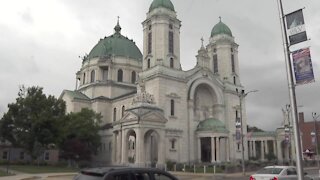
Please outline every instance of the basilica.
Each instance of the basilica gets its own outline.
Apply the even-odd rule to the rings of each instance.
[[[241,98],[241,93],[245,92],[244,86],[241,84],[239,71],[238,46],[229,27],[221,19],[214,24],[209,37],[209,44],[199,44],[199,50],[195,54],[196,65],[192,69],[185,71],[181,69],[180,48],[180,34],[181,22],[178,18],[174,6],[170,0],[153,0],[142,23],[143,39],[143,47],[142,51],[136,46],[135,42],[122,34],[119,19],[114,28],[114,33],[101,39],[83,59],[81,69],[76,73],[77,85],[76,90],[64,90],[60,96],[66,103],[68,112],[77,112],[86,107],[102,114],[101,134],[101,147],[94,160],[106,164],[130,164],[138,166],[164,165],[166,161],[185,163],[207,163],[233,162],[241,160],[243,151],[245,160],[255,156],[258,148],[261,159],[270,151],[276,153],[278,145],[274,133],[257,134],[250,137],[244,135],[241,143],[237,133],[247,134],[247,122],[245,100]],[[210,32],[204,28],[203,32]]]

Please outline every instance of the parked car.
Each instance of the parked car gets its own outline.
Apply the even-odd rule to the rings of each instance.
[[[145,168],[123,167],[103,167],[101,168],[93,168],[81,170],[73,179],[74,180],[178,180],[176,177],[167,172],[163,171],[159,169],[151,168]]]
[[[254,174],[250,176],[250,180],[295,180],[298,178],[297,175],[296,167],[292,166],[268,166],[258,171]],[[304,180],[312,180],[314,179],[306,174],[305,173]]]

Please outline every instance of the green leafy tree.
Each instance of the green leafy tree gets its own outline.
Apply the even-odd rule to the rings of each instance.
[[[101,115],[94,112],[94,111],[85,108],[78,112],[73,112],[67,115],[66,119],[63,123],[64,130],[63,133],[63,139],[59,145],[61,150],[61,154],[63,158],[70,160],[90,160],[92,155],[95,154],[100,146],[100,136],[98,133],[100,129]]]
[[[43,92],[43,88],[34,86],[32,87],[26,88],[22,86],[19,91],[16,102],[8,105],[8,111],[3,116],[0,122],[0,136],[9,141],[15,146],[21,147],[27,150],[34,160],[38,154],[38,148],[46,148],[50,144],[55,144],[59,142],[59,138],[61,133],[61,129],[60,125],[65,117],[65,102],[50,95],[46,96]]]

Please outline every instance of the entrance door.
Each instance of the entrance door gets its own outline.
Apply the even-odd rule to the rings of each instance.
[[[209,137],[204,137],[206,138],[201,138],[201,161],[204,162],[211,162],[211,156],[212,158],[211,149],[211,138]]]

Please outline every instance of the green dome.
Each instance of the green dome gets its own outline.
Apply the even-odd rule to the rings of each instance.
[[[154,9],[161,7],[166,8],[172,11],[176,11],[174,9],[174,7],[171,1],[169,0],[153,0],[152,4],[150,5],[149,12],[150,12]]]
[[[225,34],[231,36],[232,36],[232,33],[229,27],[221,21],[221,20],[220,18],[220,22],[214,26],[211,32],[211,37],[212,37],[219,34]]]
[[[121,28],[119,24],[119,22],[114,29],[115,29],[115,33],[112,35],[100,40],[89,53],[88,58],[89,59],[96,57],[101,57],[113,55],[118,56],[122,56],[131,58],[140,61],[142,61],[142,56],[141,52],[134,42],[126,37],[120,34]]]
[[[228,131],[225,127],[225,125],[219,120],[213,118],[209,118],[209,119],[204,120],[199,123],[197,127],[197,130],[200,131],[210,131],[219,132],[223,132],[227,133]]]

